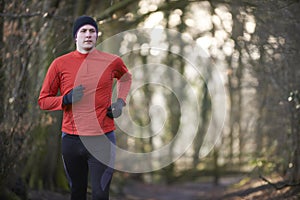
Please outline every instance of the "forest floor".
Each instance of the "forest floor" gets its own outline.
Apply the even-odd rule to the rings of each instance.
[[[285,187],[279,190],[273,186],[260,179],[253,179],[242,177],[227,177],[220,179],[220,183],[216,185],[208,181],[191,182],[172,184],[173,185],[157,184],[149,184],[137,182],[132,182],[132,181],[123,188],[123,195],[115,196],[117,195],[112,195],[111,200],[250,200],[254,199],[263,200],[270,200],[268,199],[277,200],[292,200],[300,199],[300,187]],[[69,195],[47,191],[31,191],[29,194],[29,200],[69,200]]]

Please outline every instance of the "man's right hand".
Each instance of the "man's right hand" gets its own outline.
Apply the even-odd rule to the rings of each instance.
[[[65,96],[64,94],[63,100],[63,104],[66,105],[73,104],[79,101],[80,101],[84,94],[84,90],[85,88],[81,85],[78,86],[74,88],[68,93]]]

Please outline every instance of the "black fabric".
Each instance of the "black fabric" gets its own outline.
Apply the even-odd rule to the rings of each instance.
[[[124,107],[125,103],[123,100],[124,99],[118,98],[116,102],[112,103],[110,107],[107,110],[107,116],[111,118],[119,118],[117,117],[121,116],[122,112],[122,108]]]
[[[78,17],[75,21],[73,25],[73,30],[72,34],[73,38],[76,38],[76,35],[79,29],[83,26],[88,24],[94,26],[96,30],[97,34],[98,32],[98,27],[96,21],[92,18],[88,16],[83,15],[83,16]]]
[[[107,159],[110,160],[110,163],[114,161],[114,152],[115,136],[113,131],[111,132],[101,136],[86,136],[86,138],[82,137],[84,136],[71,135],[63,133],[62,142],[62,153],[64,165],[67,176],[71,189],[71,200],[87,200],[87,195],[86,197],[88,182],[88,174],[90,174],[90,177],[92,189],[92,200],[109,200],[109,190],[112,177],[113,173],[113,168],[106,165]],[[101,157],[106,160],[104,163],[101,162],[96,158],[100,155],[96,155],[98,151],[102,153]],[[86,148],[86,144],[96,148],[94,149],[90,149]],[[108,139],[104,140],[105,135]],[[81,140],[85,140],[84,142]]]
[[[71,90],[68,94],[64,95],[63,100],[63,104],[66,105],[75,103],[79,101],[80,101],[84,94],[84,90],[85,88],[81,85],[80,85],[76,87]]]

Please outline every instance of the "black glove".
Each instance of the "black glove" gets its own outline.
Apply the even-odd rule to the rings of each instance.
[[[63,104],[66,105],[72,104],[77,102],[80,101],[84,93],[83,92],[85,88],[81,85],[78,86],[74,88],[68,93],[65,96],[64,94],[63,100]]]
[[[107,110],[107,116],[111,118],[118,118],[122,113],[122,109],[125,104],[126,103],[122,100],[124,99],[118,98],[116,102],[112,103],[110,107]]]

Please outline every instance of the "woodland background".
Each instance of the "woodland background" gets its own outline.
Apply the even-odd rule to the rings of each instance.
[[[37,100],[43,79],[48,68],[53,59],[75,49],[71,33],[73,20],[78,16],[87,14],[94,17],[99,24],[99,43],[121,32],[142,27],[152,28],[157,27],[175,30],[186,35],[207,51],[211,62],[219,64],[221,73],[224,78],[227,97],[227,116],[219,142],[207,156],[203,157],[199,155],[203,140],[203,134],[206,130],[211,114],[211,99],[204,80],[194,80],[199,95],[200,109],[200,123],[197,134],[188,154],[184,154],[179,160],[160,170],[149,173],[134,174],[122,172],[116,172],[112,185],[113,195],[125,195],[123,187],[133,181],[155,184],[173,184],[181,182],[196,182],[204,177],[218,185],[222,177],[240,175],[250,179],[261,178],[279,190],[285,187],[298,188],[300,181],[300,59],[300,4],[299,0],[223,0],[191,1],[152,0],[13,0],[0,0],[0,45],[1,49],[0,68],[0,199],[26,199],[31,191],[58,191],[62,193],[68,191],[68,187],[63,168],[60,152],[60,130],[61,112],[43,112],[38,108]],[[133,117],[139,125],[148,124],[147,112],[152,104],[155,91],[149,86],[145,86],[140,93],[144,100],[131,105],[131,109],[141,110],[133,113]],[[176,134],[181,113],[171,94],[165,94],[165,109],[172,115],[168,115],[165,137],[172,138]],[[124,146],[132,145],[140,151],[145,152],[154,148],[150,137],[147,141],[137,140],[133,144],[121,135],[117,142]],[[166,55],[163,62],[185,76],[187,67],[182,60]],[[134,52],[134,59],[125,59],[129,69],[137,63],[145,64],[155,56],[148,53]],[[170,47],[179,47],[179,51],[184,55],[185,44],[179,44],[174,40],[169,43]],[[210,78],[208,70],[206,80]]]

